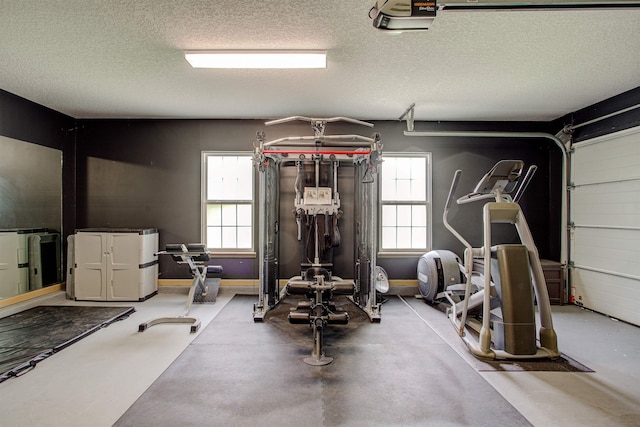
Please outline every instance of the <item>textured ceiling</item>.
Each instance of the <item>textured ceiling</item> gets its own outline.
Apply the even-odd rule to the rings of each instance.
[[[273,118],[300,114],[314,117],[343,116],[365,119],[397,119],[411,103],[416,103],[415,118],[419,120],[551,120],[640,85],[640,10],[618,10],[442,12],[428,31],[391,35],[374,29],[367,14],[375,0],[163,1],[159,0],[0,0],[0,88],[77,118]],[[193,70],[182,56],[185,49],[327,49],[329,67],[325,70]]]

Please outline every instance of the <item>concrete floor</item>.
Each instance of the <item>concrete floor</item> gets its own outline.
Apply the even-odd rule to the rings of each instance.
[[[111,426],[137,400],[224,307],[234,295],[225,293],[223,289],[215,304],[194,304],[191,313],[203,322],[199,333],[189,334],[187,325],[157,325],[142,333],[137,332],[139,323],[158,317],[180,314],[186,295],[163,292],[143,303],[130,303],[138,310],[132,316],[95,333],[42,362],[32,371],[18,378],[13,378],[0,384],[0,401],[2,405],[0,426]],[[640,426],[640,328],[573,306],[553,306],[554,322],[562,352],[593,369],[594,373],[524,372],[480,372],[481,376],[535,426]],[[50,296],[0,310],[1,317],[40,304],[86,305],[101,304],[68,301],[61,292]],[[251,307],[247,307],[247,316],[251,317]]]

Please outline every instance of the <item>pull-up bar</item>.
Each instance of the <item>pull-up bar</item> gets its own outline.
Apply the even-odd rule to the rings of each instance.
[[[306,150],[264,150],[263,153],[266,154],[294,154],[315,155],[319,154],[326,155],[370,155],[372,151],[368,150]]]

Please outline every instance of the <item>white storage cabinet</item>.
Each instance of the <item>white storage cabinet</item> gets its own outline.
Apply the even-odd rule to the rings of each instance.
[[[74,245],[74,296],[76,300],[107,301],[142,301],[157,293],[158,261],[156,254],[158,250],[158,229],[76,229]]]

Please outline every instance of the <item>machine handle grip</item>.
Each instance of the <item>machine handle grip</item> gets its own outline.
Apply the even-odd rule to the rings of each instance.
[[[462,174],[462,170],[458,169],[455,173],[454,176],[449,192],[445,207],[445,211],[448,211],[452,202],[455,193],[459,182],[459,179]]]

